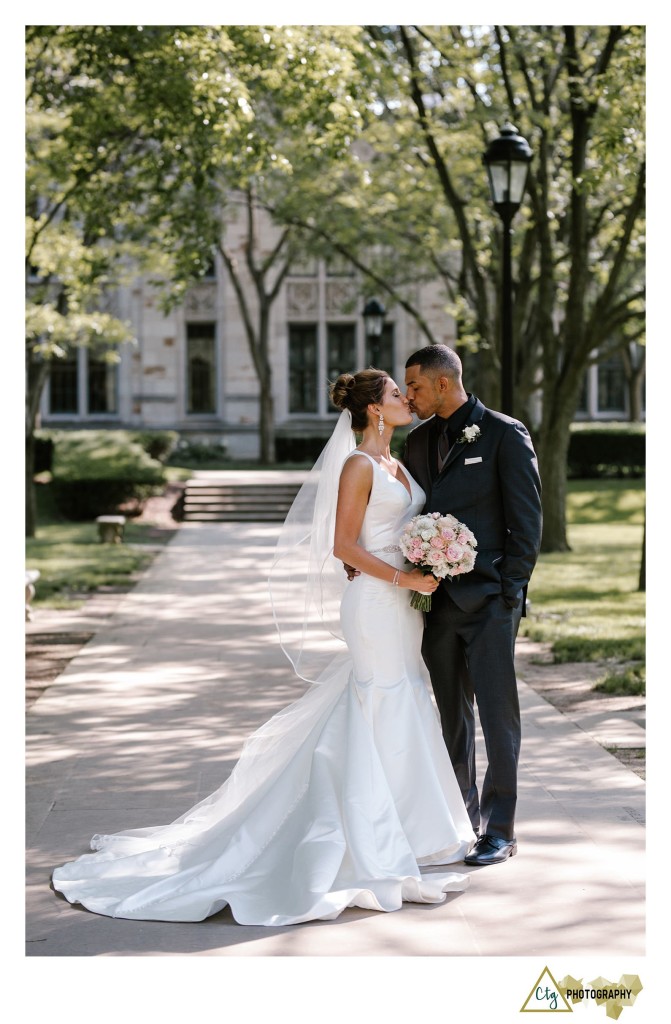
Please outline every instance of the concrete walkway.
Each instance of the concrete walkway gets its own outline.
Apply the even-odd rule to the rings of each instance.
[[[91,834],[170,821],[221,784],[233,766],[246,735],[304,691],[277,644],[265,579],[278,527],[235,524],[185,524],[134,589],[30,709],[27,716],[28,766],[28,900],[27,955],[42,957],[118,956],[353,957],[624,957],[627,962],[644,955],[644,782],[618,761],[575,721],[560,713],[522,681],[523,738],[518,825],[519,856],[499,867],[463,869],[472,875],[470,888],[439,906],[406,904],[392,915],[352,909],[333,922],[315,922],[283,929],[238,926],[227,909],[202,923],[172,924],[111,920],[71,905],[49,888],[50,869],[86,851]]]

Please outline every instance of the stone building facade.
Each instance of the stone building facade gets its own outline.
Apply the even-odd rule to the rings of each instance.
[[[238,460],[258,457],[258,382],[232,282],[218,256],[207,275],[189,290],[183,303],[169,313],[163,312],[158,291],[142,278],[108,296],[108,311],[131,324],[136,341],[122,346],[118,363],[107,361],[104,349],[73,349],[66,359],[54,361],[40,410],[43,427],[100,427],[178,431],[183,438],[224,445],[228,456]],[[387,311],[383,333],[378,339],[367,337],[362,311],[371,294],[344,260],[312,260],[293,265],[272,307],[270,338],[274,416],[278,437],[329,434],[336,412],[328,401],[328,382],[343,371],[377,364],[402,383],[406,356],[427,342],[414,319],[398,306]],[[585,419],[627,419],[627,384],[618,358],[590,369],[578,417]],[[444,310],[444,294],[437,284],[421,284],[412,297],[438,341],[455,344],[456,326]],[[231,224],[226,242],[241,255],[244,245],[243,224]],[[267,245],[273,244],[272,230],[266,225]]]

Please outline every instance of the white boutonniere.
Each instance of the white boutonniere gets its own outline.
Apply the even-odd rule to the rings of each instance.
[[[474,443],[479,437],[481,432],[478,425],[469,425],[464,428],[457,442],[461,444],[466,443]]]

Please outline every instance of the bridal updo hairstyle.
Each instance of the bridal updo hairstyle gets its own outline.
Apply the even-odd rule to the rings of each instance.
[[[360,433],[368,426],[368,405],[382,402],[386,383],[390,376],[384,371],[370,367],[355,374],[345,373],[341,374],[331,386],[330,392],[331,400],[336,407],[342,410],[347,409],[352,413],[352,428]]]

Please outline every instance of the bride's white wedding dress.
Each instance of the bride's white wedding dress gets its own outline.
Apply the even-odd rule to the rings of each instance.
[[[460,862],[475,839],[445,747],[436,712],[421,669],[422,614],[410,607],[410,591],[362,574],[347,585],[341,608],[341,622],[348,650],[336,656],[322,679],[250,737],[231,776],[217,791],[170,824],[92,837],[92,852],[53,871],[53,885],[70,900],[106,916],[141,920],[200,921],[229,905],[239,924],[279,926],[336,917],[348,906],[392,912],[404,901],[440,903],[447,892],[465,890],[469,876],[455,872],[421,873],[420,865]],[[406,471],[411,491],[373,460],[373,485],[359,543],[397,568],[405,565],[398,543],[401,527],[424,506],[424,493]]]

